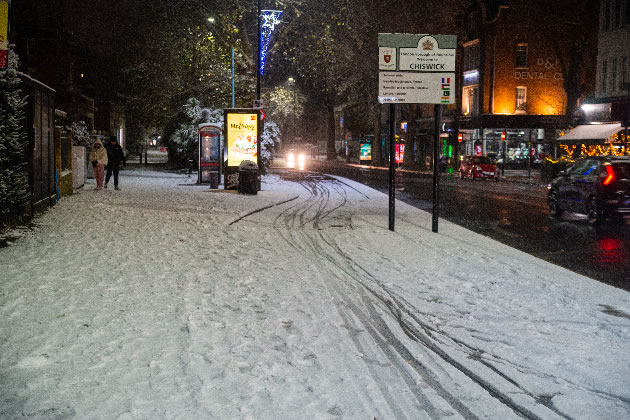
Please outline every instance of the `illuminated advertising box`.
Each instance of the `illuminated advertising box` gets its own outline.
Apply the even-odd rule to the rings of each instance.
[[[226,121],[227,155],[228,159],[227,166],[233,166],[238,167],[243,160],[248,160],[258,163],[258,113],[236,113],[228,112]]]
[[[396,164],[400,164],[403,162],[404,158],[404,153],[405,145],[403,144],[396,144],[395,147],[395,162]]]
[[[236,108],[232,109],[224,109],[224,137],[225,141],[224,172],[224,189],[236,189],[239,185],[239,165],[245,161],[249,161],[253,162],[260,168],[261,166],[260,156],[261,146],[260,142],[262,131],[262,110],[255,108]],[[260,180],[260,169],[257,176]],[[260,189],[260,181],[258,188]]]
[[[369,143],[361,143],[360,146],[360,160],[363,161],[370,161],[372,160],[371,151],[371,144]]]
[[[0,1],[0,69],[6,69],[8,66],[8,19],[9,7],[7,1]]]

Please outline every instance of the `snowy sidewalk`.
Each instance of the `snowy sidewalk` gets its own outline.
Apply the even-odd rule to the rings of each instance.
[[[0,252],[0,418],[199,419],[299,419],[584,418],[593,419],[630,418],[630,294],[581,276],[441,220],[439,234],[431,233],[431,215],[397,201],[396,233],[388,231],[388,196],[348,180],[304,178],[292,183],[267,175],[258,196],[248,196],[192,185],[196,179],[182,175],[137,170],[121,172],[121,191],[94,191],[92,183],[36,220],[37,228]]]

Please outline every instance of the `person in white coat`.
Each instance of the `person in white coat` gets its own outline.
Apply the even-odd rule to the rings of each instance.
[[[89,156],[90,161],[93,166],[94,170],[94,175],[96,180],[97,186],[96,190],[100,190],[103,188],[104,178],[104,169],[108,162],[107,152],[105,148],[100,140],[96,139],[92,146]]]

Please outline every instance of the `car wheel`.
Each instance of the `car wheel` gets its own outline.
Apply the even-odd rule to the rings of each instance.
[[[549,193],[548,200],[548,204],[551,216],[554,217],[559,217],[563,212],[563,211],[560,207],[558,199],[557,194],[554,190]]]
[[[589,201],[587,207],[587,219],[590,224],[598,224],[602,222],[603,218],[603,214],[602,210],[598,206],[596,198],[592,197]]]

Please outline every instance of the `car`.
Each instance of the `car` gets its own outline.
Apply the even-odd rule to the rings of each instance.
[[[474,180],[479,178],[486,179],[492,179],[498,182],[499,178],[499,170],[495,161],[491,158],[487,156],[472,156],[463,156],[461,160],[459,171],[462,179],[469,177]]]
[[[285,156],[286,162],[288,168],[296,168],[300,170],[305,170],[305,163],[309,155],[303,150],[299,148],[292,148],[287,151]]]
[[[602,222],[609,217],[623,218],[623,216],[630,216],[630,157],[594,156],[581,159],[564,171],[548,185],[548,204],[551,216],[559,217],[564,211],[585,214],[589,223],[593,224]]]

